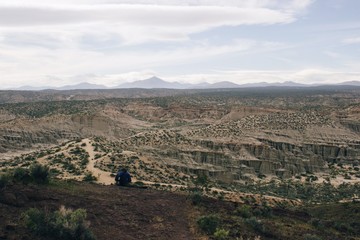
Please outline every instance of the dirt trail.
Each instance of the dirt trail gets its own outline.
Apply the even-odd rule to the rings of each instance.
[[[107,172],[99,169],[95,167],[96,162],[101,159],[95,160],[95,154],[94,149],[90,142],[92,141],[89,139],[83,139],[82,142],[87,144],[86,145],[84,148],[86,150],[89,155],[89,162],[86,168],[89,171],[96,177],[97,177],[97,182],[102,184],[109,185],[114,183],[114,178],[110,176],[110,172]]]
[[[88,152],[89,156],[89,164],[88,164],[86,169],[91,172],[92,172],[93,175],[97,177],[97,182],[101,184],[108,185],[110,185],[114,183],[114,178],[110,176],[110,172],[107,172],[99,169],[95,167],[96,162],[102,158],[95,160],[95,154],[94,149],[90,142],[92,141],[89,139],[84,139],[81,141],[87,145],[83,148]],[[212,191],[222,192],[226,194],[226,199],[230,201],[237,202],[243,202],[242,197],[251,196],[249,195],[257,196],[258,200],[259,199],[261,198],[255,194],[256,195],[250,194],[246,194],[237,192],[227,191],[220,189],[216,188],[212,188]],[[172,187],[179,188],[188,188],[188,186],[184,185],[164,183],[159,182],[143,181],[142,182],[149,185],[155,184],[164,185],[162,186],[171,185]],[[262,197],[266,198],[270,201],[278,200],[279,201],[284,201],[284,199],[275,197],[268,196],[264,196]],[[138,179],[133,178],[134,183]],[[293,201],[298,204],[299,204],[297,201]]]

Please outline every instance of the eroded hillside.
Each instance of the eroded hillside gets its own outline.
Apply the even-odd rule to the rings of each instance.
[[[0,106],[0,150],[4,167],[10,162],[14,165],[21,164],[26,156],[14,158],[19,150],[34,150],[47,147],[49,152],[38,155],[40,150],[32,158],[44,163],[58,161],[56,168],[63,169],[70,166],[59,166],[67,158],[72,159],[73,152],[86,150],[81,144],[95,148],[93,156],[87,160],[96,159],[93,170],[98,169],[108,174],[115,173],[119,166],[128,166],[138,180],[144,181],[186,185],[197,175],[202,174],[209,176],[211,180],[231,186],[235,186],[263,179],[267,181],[290,178],[300,181],[306,181],[312,176],[316,177],[311,181],[326,182],[338,185],[344,182],[358,182],[360,175],[358,167],[360,156],[359,124],[360,120],[360,92],[356,90],[291,89],[262,91],[251,89],[247,91],[243,90],[204,92],[188,95],[163,97],[107,99],[84,101],[51,101],[45,102],[4,104]],[[78,159],[72,163],[78,176],[89,170],[85,162]],[[70,147],[65,142],[76,139],[79,145]],[[62,146],[49,149],[63,142]]]

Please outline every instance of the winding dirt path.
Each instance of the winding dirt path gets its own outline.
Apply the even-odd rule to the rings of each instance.
[[[81,141],[87,145],[83,148],[89,153],[89,162],[86,168],[89,171],[97,178],[97,182],[101,184],[108,185],[114,184],[114,178],[110,176],[110,172],[103,171],[95,167],[96,162],[102,158],[95,160],[95,154],[94,149],[90,142],[90,139],[84,139]],[[249,194],[237,192],[228,191],[216,188],[211,188],[212,191],[222,192],[227,195],[225,198],[230,201],[239,202],[243,202],[242,197],[256,196],[256,199],[260,200],[260,195],[256,194]],[[141,181],[148,185],[157,184],[165,186],[170,185],[177,188],[183,187],[184,188],[189,188],[186,185],[172,184],[156,182],[146,181]],[[269,201],[286,201],[285,199],[271,196],[262,196]],[[298,201],[294,201],[293,204],[298,205],[299,203]],[[136,180],[134,177],[133,179],[135,182]]]
[[[102,184],[109,185],[114,184],[114,178],[110,176],[110,172],[104,171],[99,169],[95,167],[96,162],[101,159],[95,160],[95,154],[94,149],[90,142],[91,142],[91,140],[87,138],[82,140],[83,143],[86,143],[86,146],[84,148],[87,152],[89,155],[89,162],[86,168],[89,171],[96,177],[97,177],[97,182]]]

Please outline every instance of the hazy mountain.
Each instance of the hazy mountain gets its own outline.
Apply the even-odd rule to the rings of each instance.
[[[188,89],[208,89],[211,84],[207,82],[200,82],[202,83],[194,84],[187,84],[189,85]]]
[[[263,82],[253,83],[243,84],[239,86],[243,88],[248,87],[284,87],[305,87],[314,86],[312,85],[302,84],[291,81],[287,81],[283,82],[277,82],[273,83]]]
[[[27,86],[22,86],[18,88],[12,88],[12,90],[17,90],[32,91],[51,90],[64,90],[89,89],[105,89],[109,88],[103,85],[96,84],[92,84],[87,82],[82,82],[82,83],[71,85],[66,85],[61,87],[45,86],[41,86],[37,87],[26,85]]]
[[[218,82],[213,84],[209,84],[207,88],[238,88],[242,86],[229,81],[221,81],[223,82]]]
[[[240,87],[245,88],[250,87],[248,88],[259,87],[267,87],[272,85],[266,82],[259,82],[257,83],[253,83],[241,84]]]
[[[225,81],[219,82],[212,84],[205,82],[197,84],[190,84],[175,82],[168,82],[154,76],[154,77],[148,79],[136,81],[128,83],[125,83],[118,86],[115,88],[158,88],[179,89],[198,89],[219,88],[237,88],[241,86],[239,85],[229,81]]]
[[[45,86],[41,87],[37,87],[26,85],[24,86],[23,86],[16,88],[11,89],[14,90],[29,91],[38,91],[46,89],[50,89],[53,87]]]
[[[287,81],[280,83],[281,82],[273,83],[268,83],[269,86],[276,86],[291,87],[306,87],[311,86],[313,85],[303,84],[298,83],[291,81]]]
[[[66,85],[58,88],[54,88],[52,89],[61,90],[66,90],[83,89],[107,89],[107,87],[103,85],[93,84],[87,82],[83,82],[78,84],[72,85]]]
[[[183,84],[176,82],[168,82],[161,79],[155,76],[148,79],[142,80],[126,83],[119,85],[116,87],[114,88],[143,88],[147,89],[156,88],[160,88],[179,89],[185,89],[192,85],[190,84]]]
[[[229,81],[225,81],[217,82],[212,84],[205,82],[195,84],[187,83],[173,82],[169,82],[165,81],[155,76],[150,78],[121,84],[115,87],[110,88],[113,89],[126,89],[130,88],[151,89],[201,89],[242,88],[274,87],[310,87],[321,86],[323,85],[311,84],[303,84],[290,81],[270,83],[266,82],[262,82],[241,84],[237,84]],[[40,87],[28,86],[22,86],[18,88],[14,88],[13,90],[19,90],[36,91],[48,89],[59,90],[70,90],[99,89],[110,89],[104,85],[97,84],[93,84],[86,82],[82,82],[74,85],[67,85],[60,87],[54,87],[44,86]],[[345,85],[352,86],[360,86],[360,81],[348,81],[337,84],[329,84],[329,86],[341,86]]]
[[[360,86],[360,81],[346,81],[338,84],[339,85],[347,85],[356,86]]]

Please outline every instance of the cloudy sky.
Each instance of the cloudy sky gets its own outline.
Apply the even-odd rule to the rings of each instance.
[[[93,83],[115,86],[122,83],[146,78],[156,75],[168,81],[174,81],[198,83],[203,82],[232,81],[240,84],[254,82],[276,82],[293,81],[301,83],[333,83],[360,79],[360,1],[356,0],[60,0],[0,0],[0,88],[12,88],[25,85],[40,86],[59,86],[87,81]]]

